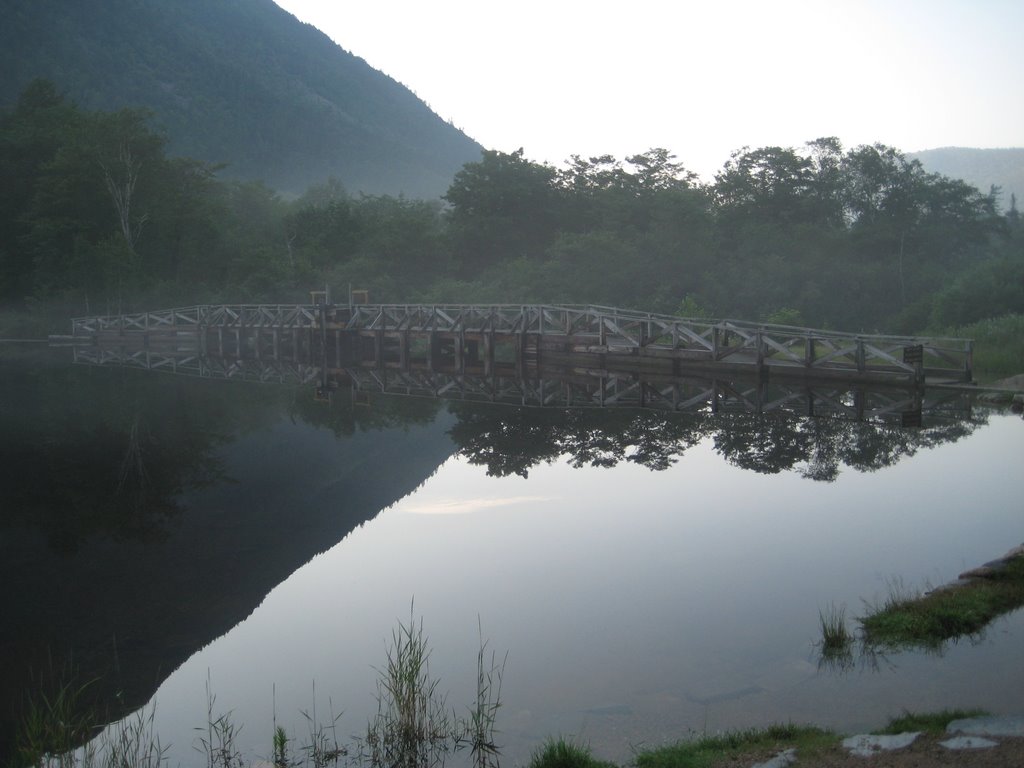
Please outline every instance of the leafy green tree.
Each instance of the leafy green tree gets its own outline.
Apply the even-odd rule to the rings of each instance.
[[[846,210],[852,244],[862,265],[890,265],[890,283],[896,290],[894,300],[903,307],[942,284],[947,278],[950,267],[961,266],[974,250],[983,246],[1000,228],[993,195],[987,196],[961,181],[926,173],[918,161],[908,159],[896,149],[877,144],[857,148],[846,154],[843,165]]]
[[[538,257],[553,239],[559,225],[559,197],[554,186],[555,170],[549,166],[535,163],[524,158],[523,149],[509,154],[485,149],[479,162],[466,164],[455,176],[444,198],[449,205],[448,224],[456,261],[460,268],[475,272],[520,256]]]

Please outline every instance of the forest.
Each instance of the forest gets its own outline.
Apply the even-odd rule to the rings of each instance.
[[[218,165],[170,155],[152,114],[140,110],[92,111],[75,106],[48,80],[35,80],[0,118],[0,300],[5,308],[0,333],[10,336],[27,317],[53,318],[214,302],[308,301],[309,291],[328,284],[334,296],[346,296],[349,287],[369,290],[373,302],[531,302],[604,304],[697,317],[725,317],[866,332],[917,332],[953,329],[990,318],[1024,313],[1024,235],[1015,199],[1000,202],[998,188],[982,192],[964,182],[929,172],[895,148],[878,144],[844,148],[836,138],[818,138],[799,148],[767,147],[738,149],[709,183],[704,183],[660,147],[625,158],[572,156],[560,168],[531,161],[521,152],[486,151],[456,172],[442,200],[351,194],[334,178],[289,199],[260,183],[223,179]]]

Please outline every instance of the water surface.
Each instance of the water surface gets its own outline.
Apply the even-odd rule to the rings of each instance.
[[[250,758],[269,754],[273,719],[298,736],[306,731],[302,711],[339,714],[339,737],[361,732],[374,707],[375,676],[397,621],[421,616],[432,646],[431,668],[459,710],[471,699],[480,632],[506,660],[499,725],[505,760],[516,765],[550,734],[589,742],[600,756],[625,762],[635,749],[700,733],[793,720],[849,731],[878,725],[905,709],[980,706],[995,712],[1024,712],[1018,673],[1024,660],[1021,612],[995,622],[981,638],[948,646],[942,655],[905,652],[845,671],[818,667],[818,611],[834,603],[857,615],[895,579],[916,586],[942,583],[1024,541],[1024,520],[1014,484],[1024,441],[1021,418],[996,414],[914,430],[779,417],[519,409],[392,397],[319,403],[308,388],[203,381],[132,371],[20,362],[5,368],[5,425],[21,442],[9,444],[5,486],[4,554],[20,621],[4,640],[19,671],[43,657],[28,652],[68,641],[132,707],[155,701],[157,729],[182,766],[202,759],[192,748],[207,711],[206,684],[216,693],[216,707],[244,725],[239,743]]]

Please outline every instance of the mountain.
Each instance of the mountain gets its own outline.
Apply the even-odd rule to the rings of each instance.
[[[1003,210],[1009,210],[1011,194],[1016,194],[1019,209],[1024,195],[1024,148],[979,149],[975,148],[945,147],[907,154],[912,158],[919,160],[927,171],[961,179],[987,193],[991,186],[995,185],[1001,188],[1000,205]]]
[[[297,194],[333,175],[350,191],[427,198],[441,195],[464,163],[479,159],[481,146],[434,113],[408,89],[335,44],[327,36],[267,0],[0,0],[3,21],[0,30],[0,108],[9,110],[29,81],[40,76],[51,80],[82,108],[109,110],[136,106],[154,111],[154,125],[167,133],[170,153],[227,165],[224,176],[261,181],[282,192]]]

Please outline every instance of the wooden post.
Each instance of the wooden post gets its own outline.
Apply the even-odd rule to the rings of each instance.
[[[812,367],[815,359],[815,341],[812,336],[808,335],[805,344],[805,367]]]
[[[861,339],[856,339],[856,349],[855,353],[856,365],[858,372],[865,372],[866,368],[866,361],[865,342]]]

